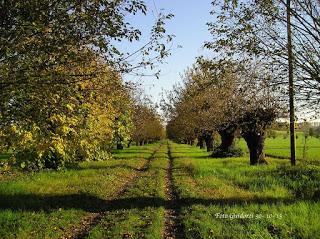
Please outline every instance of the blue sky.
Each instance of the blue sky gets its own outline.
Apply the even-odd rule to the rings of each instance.
[[[154,15],[163,8],[165,13],[172,13],[176,16],[166,24],[167,33],[175,35],[174,43],[172,53],[165,61],[167,62],[161,65],[160,66],[161,72],[160,79],[156,79],[155,77],[143,77],[143,78],[126,75],[125,79],[141,83],[147,95],[150,95],[154,102],[159,102],[161,98],[161,92],[172,89],[172,86],[181,80],[180,74],[182,73],[195,62],[195,58],[205,53],[202,46],[205,41],[210,39],[210,35],[207,28],[206,23],[213,19],[210,15],[211,5],[211,0],[145,0],[149,12],[147,16],[141,17],[132,17],[131,21],[146,30],[143,34],[147,34],[155,18]],[[140,43],[134,44],[135,47],[144,43],[143,37]],[[176,45],[180,45],[183,47],[178,49],[177,50]]]

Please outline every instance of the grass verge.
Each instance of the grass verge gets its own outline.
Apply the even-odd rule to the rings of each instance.
[[[18,174],[13,177],[4,175],[0,181],[0,238],[59,238],[71,227],[75,224],[80,223],[81,219],[91,213],[99,212],[108,206],[108,199],[124,185],[133,173],[135,173],[146,161],[158,144],[144,147],[133,147],[127,152],[130,157],[124,157],[120,153],[116,153],[115,159],[101,162],[86,162],[82,163],[76,168],[63,171],[47,171],[36,173]]]
[[[183,219],[185,226],[185,233],[187,238],[279,238],[320,238],[319,232],[320,218],[320,166],[308,166],[292,168],[286,165],[282,160],[270,159],[270,165],[264,166],[249,166],[247,157],[218,159],[208,157],[205,151],[186,145],[172,144],[171,148],[174,161],[174,180],[181,198]]]
[[[150,239],[154,238],[161,239],[164,227],[165,186],[165,182],[164,179],[168,162],[166,145],[164,144],[158,150],[151,161],[149,167],[144,170],[132,186],[119,198],[109,203],[113,206],[110,206],[109,211],[97,226],[92,230],[87,238],[146,238]]]

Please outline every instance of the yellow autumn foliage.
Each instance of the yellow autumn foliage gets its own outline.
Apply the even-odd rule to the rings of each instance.
[[[17,163],[27,168],[40,168],[47,167],[58,168],[69,162],[85,160],[97,160],[105,158],[113,145],[116,138],[124,139],[129,138],[130,130],[130,97],[119,75],[113,71],[102,62],[89,50],[80,53],[85,57],[81,64],[73,63],[57,66],[53,78],[60,84],[52,84],[50,88],[30,89],[22,95],[24,102],[28,102],[28,106],[22,105],[21,112],[29,112],[28,118],[15,118],[16,123],[11,123],[4,132],[7,140],[7,146],[13,150]],[[66,72],[71,76],[66,79]],[[123,121],[116,121],[119,117]]]

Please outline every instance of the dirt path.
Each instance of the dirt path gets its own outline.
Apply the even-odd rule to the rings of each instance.
[[[163,235],[164,239],[180,239],[185,238],[184,227],[181,218],[181,212],[180,214],[181,209],[178,195],[174,187],[173,177],[172,173],[173,167],[173,158],[171,154],[171,150],[168,142],[168,151],[169,165],[167,169],[165,181],[166,181],[166,193],[167,199],[165,209],[165,229]]]
[[[61,238],[62,239],[81,239],[87,237],[92,229],[95,227],[108,212],[109,211],[101,211],[103,212],[96,213],[92,213],[84,218],[83,219],[80,223],[80,224],[72,226],[71,228],[67,230]],[[129,178],[125,184],[109,198],[107,199],[111,201],[116,199],[120,197],[134,184],[136,180],[142,172],[147,170],[150,166],[151,162],[155,155],[158,150],[160,149],[161,145],[156,149],[155,149],[149,158],[147,158],[147,162],[143,165],[133,174]]]

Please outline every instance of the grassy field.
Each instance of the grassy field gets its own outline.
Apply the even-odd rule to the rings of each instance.
[[[305,151],[305,159],[313,161],[320,161],[320,138],[312,137],[308,137],[305,141],[303,132],[296,132],[296,151],[297,159],[301,161],[303,160],[304,152],[304,147],[306,144]],[[266,138],[265,145],[265,153],[271,156],[289,158],[290,156],[290,140],[287,132],[283,131],[275,131],[276,133],[275,138]],[[115,158],[119,157],[124,158],[132,158],[130,151],[114,150]],[[236,140],[236,144],[241,148],[242,148],[244,152],[249,152],[245,141],[241,138]],[[0,153],[0,163],[7,161],[10,156],[10,153]]]
[[[179,198],[174,210],[180,215],[181,227],[185,238],[195,239],[200,238],[235,238],[239,239],[254,238],[276,238],[280,239],[293,238],[320,238],[319,230],[320,220],[320,165],[307,165],[290,168],[288,160],[278,159],[269,159],[270,164],[262,166],[249,166],[249,157],[219,159],[209,158],[207,152],[192,146],[163,142],[145,146],[134,146],[128,149],[114,151],[114,159],[102,162],[85,162],[74,168],[63,171],[45,171],[37,173],[20,173],[0,175],[0,238],[60,238],[73,235],[76,230],[84,228],[86,219],[92,217],[99,216],[97,220],[89,226],[84,238],[98,239],[103,238],[151,238],[158,239],[163,238],[167,223],[166,208],[168,201],[166,194],[168,187],[166,183],[166,176],[169,169],[169,158],[173,164],[172,172],[174,189]]]
[[[100,223],[93,228],[88,237],[92,239],[103,238],[161,238],[164,226],[164,210],[165,192],[164,177],[168,162],[167,153],[167,148],[164,143],[156,152],[148,168],[144,170],[134,184],[125,191],[124,194],[112,202],[113,204],[110,208],[110,213],[103,217]],[[127,157],[126,151],[123,151],[120,155],[126,155]]]
[[[153,145],[146,147],[133,147],[123,152],[131,156],[123,159],[121,154],[117,154],[117,159],[101,162],[88,162],[82,163],[76,168],[58,172],[53,171],[30,174],[6,175],[0,175],[0,238],[60,238],[73,224],[79,224],[82,218],[92,213],[99,212],[109,206],[107,200],[115,194],[146,161],[146,160],[159,145]]]
[[[303,158],[304,145],[306,145],[305,155],[305,159],[313,161],[316,160],[320,160],[320,138],[312,137],[308,137],[305,144],[304,134],[301,132],[297,132],[296,145],[296,151],[297,159],[302,160]],[[269,155],[281,157],[290,157],[290,139],[284,135],[287,133],[283,131],[278,131],[275,138],[267,138],[265,142],[265,153]],[[236,143],[246,152],[248,151],[246,143],[242,138]]]
[[[320,205],[319,201],[320,193],[320,166],[308,166],[292,169],[287,162],[277,159],[269,159],[271,165],[265,166],[248,166],[248,158],[236,158],[216,159],[208,158],[206,152],[191,146],[173,144],[172,149],[172,155],[174,159],[174,178],[177,189],[181,197],[181,204],[186,238],[279,238],[320,238]]]

